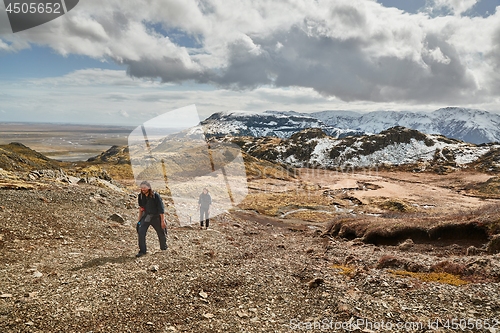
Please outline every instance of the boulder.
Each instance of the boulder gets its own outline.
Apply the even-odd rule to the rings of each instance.
[[[108,217],[108,220],[120,223],[120,224],[124,224],[125,223],[125,219],[119,214],[115,213]]]

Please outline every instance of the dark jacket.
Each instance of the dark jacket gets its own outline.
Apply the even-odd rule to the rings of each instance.
[[[149,214],[157,216],[161,214],[164,214],[165,209],[164,208],[164,204],[160,196],[157,192],[154,192],[154,193],[153,197],[149,197],[140,193],[138,196],[138,202],[139,206],[145,209],[145,214]]]
[[[212,204],[212,200],[210,195],[208,192],[207,194],[201,193],[199,197],[198,205],[199,203],[201,206],[201,208],[208,209],[211,204]]]

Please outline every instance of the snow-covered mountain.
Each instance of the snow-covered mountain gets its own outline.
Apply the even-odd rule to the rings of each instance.
[[[451,139],[438,135],[425,134],[418,131],[398,126],[383,131],[378,134],[368,135],[338,139],[333,138],[318,129],[307,129],[297,133],[286,139],[269,140],[265,138],[250,138],[228,137],[224,139],[238,145],[246,152],[255,157],[296,167],[316,167],[330,169],[363,168],[371,168],[384,165],[418,165],[421,170],[432,168],[447,168],[464,167],[480,160],[483,156],[494,153],[493,158],[489,159],[489,166],[484,170],[489,171],[500,170],[500,161],[499,157],[500,145],[489,144],[480,146]]]
[[[215,113],[201,123],[206,136],[209,137],[219,137],[227,135],[260,137],[269,136],[281,138],[287,138],[299,131],[309,128],[318,128],[330,136],[336,138],[340,138],[352,135],[360,135],[364,133],[347,128],[341,129],[326,124],[322,121],[309,115],[292,112],[288,113],[272,112],[267,112],[262,114],[243,111],[232,111],[226,112]]]
[[[254,113],[242,111],[224,112],[214,114],[202,122],[207,136],[221,136],[228,135],[261,137],[259,136],[268,136],[286,138],[297,132],[307,128],[319,128],[328,135],[341,138],[351,135],[359,136],[368,133],[378,133],[395,126],[401,126],[429,134],[439,134],[452,138],[476,144],[492,142],[500,142],[500,114],[479,110],[453,107],[449,107],[430,112],[388,111],[375,111],[367,113],[362,113],[351,111],[324,111],[312,113],[302,113],[291,111],[267,111],[263,113]]]
[[[500,114],[480,110],[452,107],[447,107],[431,112],[387,111],[377,111],[366,113],[360,113],[348,111],[325,111],[307,114],[320,120],[327,125],[344,129],[352,129],[369,133],[379,133],[382,131],[394,126],[402,126],[430,134],[440,134],[447,137],[478,144],[489,142],[500,142]]]

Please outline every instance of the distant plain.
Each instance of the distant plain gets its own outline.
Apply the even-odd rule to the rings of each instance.
[[[19,142],[53,159],[64,161],[83,161],[89,158],[97,155],[115,145],[126,145],[128,136],[133,129],[132,127],[116,126],[79,125],[69,124],[20,123],[0,123],[0,144],[7,144],[13,142]]]

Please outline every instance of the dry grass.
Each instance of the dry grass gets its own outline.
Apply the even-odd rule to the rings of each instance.
[[[332,268],[340,271],[340,274],[345,275],[351,275],[354,271],[355,273],[355,267],[350,266],[346,265],[331,265],[330,267]]]
[[[307,210],[303,210],[305,211],[300,211],[288,214],[286,218],[296,219],[313,222],[323,223],[327,221],[331,220],[334,213],[333,212],[319,211]]]
[[[391,211],[407,213],[408,212],[414,212],[415,208],[411,206],[407,203],[401,200],[395,199],[391,199],[383,202],[378,205],[383,209]]]
[[[466,187],[466,188],[470,194],[480,197],[489,198],[493,198],[500,199],[500,177],[493,177],[484,182],[470,185]]]
[[[431,273],[411,272],[400,270],[389,270],[390,273],[396,276],[402,276],[415,278],[425,282],[434,282],[452,285],[455,286],[459,286],[464,285],[468,283],[467,281],[461,279],[459,276],[448,273],[437,273],[435,272]]]
[[[119,180],[133,179],[134,178],[131,166],[128,164],[117,164],[111,165],[107,164],[109,165],[105,165],[103,169],[107,171],[110,176],[114,179]]]
[[[315,209],[319,209],[330,204],[332,200],[322,195],[306,195],[298,193],[259,193],[257,194],[249,194],[245,200],[239,205],[240,208],[248,210],[253,210],[266,215],[274,216],[278,215],[280,211],[304,208]]]
[[[245,164],[247,176],[249,180],[255,179],[259,179],[270,178],[283,180],[290,181],[295,177],[293,170],[290,169],[283,166],[256,158],[245,153],[243,153],[243,157]]]

